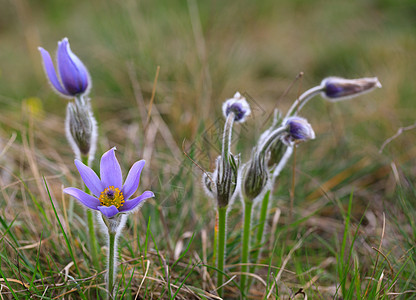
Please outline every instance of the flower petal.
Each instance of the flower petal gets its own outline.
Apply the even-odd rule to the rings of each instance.
[[[120,212],[118,210],[116,207],[116,206],[113,205],[109,207],[105,206],[99,206],[98,209],[104,215],[108,218],[112,218],[113,217]]]
[[[71,187],[63,189],[63,192],[72,196],[78,200],[84,205],[92,209],[98,210],[96,208],[100,205],[100,201],[96,198],[90,195],[89,195],[82,191],[76,188]]]
[[[43,64],[45,72],[53,88],[58,92],[65,95],[70,95],[62,86],[58,79],[51,57],[48,51],[40,47],[38,49],[40,52],[43,60]]]
[[[134,193],[137,189],[139,185],[141,172],[145,164],[145,160],[141,160],[137,162],[131,167],[131,168],[125,181],[122,190],[125,199],[129,199],[131,195],[135,194]]]
[[[99,197],[101,193],[105,188],[105,187],[96,174],[93,170],[84,164],[80,161],[76,159],[75,164],[81,177],[85,184],[92,193],[98,197]]]
[[[101,180],[105,187],[113,186],[120,189],[122,188],[122,174],[120,166],[115,156],[115,147],[104,153],[101,159],[100,166],[100,174]]]
[[[69,43],[67,38],[64,38],[62,41],[58,42],[57,60],[58,64],[59,73],[63,84],[66,90],[72,95],[76,95],[85,92],[88,86],[89,77],[88,72],[86,68],[79,58],[71,51]]]
[[[143,194],[133,199],[125,201],[124,205],[121,207],[120,207],[119,211],[124,213],[130,211],[134,210],[136,208],[140,205],[143,204],[146,199],[154,197],[154,193],[150,191],[145,191]]]

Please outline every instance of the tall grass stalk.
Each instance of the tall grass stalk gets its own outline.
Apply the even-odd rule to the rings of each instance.
[[[86,210],[88,229],[89,240],[90,252],[93,264],[97,271],[99,270],[98,251],[95,227],[94,222],[94,214],[92,210],[86,209]],[[82,162],[86,165],[88,165],[89,157],[87,156],[82,156]],[[88,194],[89,193],[88,189],[85,184],[85,190]]]

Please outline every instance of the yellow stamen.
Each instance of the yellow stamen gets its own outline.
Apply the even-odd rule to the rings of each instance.
[[[125,202],[123,193],[121,192],[119,188],[115,188],[114,186],[110,186],[104,190],[101,194],[99,198],[101,205],[109,207],[113,205],[116,206],[117,209],[122,206]]]

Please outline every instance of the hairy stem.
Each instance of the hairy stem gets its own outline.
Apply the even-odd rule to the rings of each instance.
[[[218,242],[217,265],[218,271],[217,286],[220,287],[223,283],[224,263],[225,259],[226,237],[226,219],[227,207],[219,207],[218,210]],[[218,290],[218,294],[222,299],[223,295],[223,288],[219,288]]]
[[[287,113],[285,118],[287,118],[291,116],[297,115],[297,114],[305,104],[309,102],[309,100],[318,95],[323,91],[323,87],[321,86],[316,86],[306,91],[293,103],[291,107]]]
[[[107,285],[108,295],[107,299],[113,299],[114,280],[115,268],[116,259],[115,254],[115,250],[116,232],[114,232],[109,229],[109,233],[108,231],[109,236],[108,255],[108,274]]]
[[[256,235],[256,239],[254,245],[254,246],[257,250],[254,255],[252,260],[254,264],[250,268],[250,273],[254,273],[256,268],[256,263],[258,263],[258,259],[261,253],[261,248],[264,235],[264,230],[266,221],[269,202],[270,194],[270,190],[268,190],[264,196],[261,206],[259,222],[258,229]],[[249,290],[252,281],[252,277],[248,280],[248,284],[247,286]]]
[[[240,289],[243,298],[246,291],[246,282],[247,278],[246,274],[248,269],[249,256],[250,236],[251,222],[252,208],[253,204],[251,199],[245,200],[244,211],[244,218],[243,239],[241,264],[241,268]]]

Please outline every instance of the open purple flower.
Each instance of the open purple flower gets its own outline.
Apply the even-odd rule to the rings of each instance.
[[[75,96],[87,93],[91,83],[90,77],[87,69],[78,57],[72,52],[67,38],[64,38],[62,41],[58,42],[57,59],[57,67],[59,75],[59,80],[56,72],[49,52],[40,47],[38,48],[41,54],[43,61],[45,72],[53,88],[59,93],[64,96]]]
[[[75,164],[85,184],[95,197],[84,192],[79,189],[71,187],[64,189],[64,193],[68,194],[74,197],[87,207],[95,210],[99,210],[102,214],[108,218],[112,218],[119,213],[129,213],[137,208],[148,198],[154,197],[154,193],[150,191],[146,191],[138,197],[128,200],[137,189],[139,184],[141,172],[145,164],[145,160],[141,160],[133,164],[124,183],[121,181],[123,180],[120,166],[115,156],[115,148],[113,148],[102,155],[100,166],[100,179],[92,169],[85,165],[80,160],[75,160]]]

